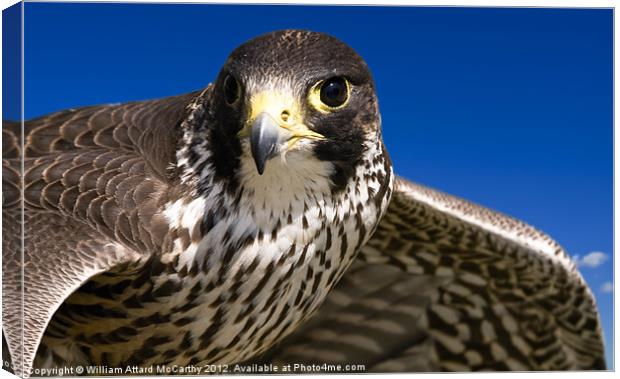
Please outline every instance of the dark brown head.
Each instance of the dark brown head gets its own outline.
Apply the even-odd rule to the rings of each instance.
[[[296,170],[295,161],[314,160],[332,163],[329,175],[335,187],[343,186],[359,164],[368,143],[377,140],[380,122],[374,84],[367,65],[352,48],[335,38],[321,33],[296,30],[284,30],[270,33],[256,38],[240,46],[232,52],[215,81],[209,107],[212,127],[212,140],[216,145],[212,162],[221,176],[241,175],[244,160],[251,160],[255,174],[263,175],[271,170],[283,170],[282,159],[273,159],[279,156],[288,160],[287,170]]]

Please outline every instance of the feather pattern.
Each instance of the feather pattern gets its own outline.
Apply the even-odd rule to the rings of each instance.
[[[14,372],[19,375],[27,375],[44,332],[53,314],[66,298],[89,278],[117,267],[126,270],[128,264],[140,262],[161,243],[160,225],[166,227],[165,220],[156,218],[152,206],[157,200],[156,195],[167,187],[166,171],[174,156],[179,123],[187,103],[195,94],[143,103],[130,103],[119,106],[90,107],[64,111],[24,123],[24,145],[21,149],[21,123],[3,122],[3,330],[12,357]],[[20,190],[22,179],[24,184],[23,198]],[[21,176],[22,159],[25,172]],[[22,249],[22,230],[25,237]]]
[[[322,302],[373,230],[389,199],[392,174],[378,131],[364,146],[363,163],[345,185],[345,192],[334,192],[330,185],[331,164],[307,156],[291,154],[269,163],[269,174],[257,176],[250,161],[243,161],[241,186],[232,190],[216,180],[208,159],[214,143],[199,121],[210,96],[210,87],[200,93],[148,102],[62,112],[26,123],[24,175],[19,174],[19,158],[14,158],[15,147],[4,160],[6,182],[4,214],[19,218],[21,196],[24,206],[25,223],[12,223],[5,217],[5,273],[14,287],[23,276],[24,298],[20,290],[6,287],[3,312],[8,315],[11,309],[23,309],[23,314],[7,316],[4,329],[16,374],[28,375],[31,367],[96,364],[202,364],[248,358],[268,348],[303,322]],[[192,163],[184,158],[188,151],[200,151],[203,158]],[[24,259],[21,263],[20,235],[14,225],[24,227]],[[292,166],[298,177],[281,174]],[[23,198],[18,189],[23,176]],[[274,193],[275,182],[282,187]]]
[[[380,372],[502,370],[553,370],[604,369],[603,346],[598,314],[592,293],[562,248],[546,235],[519,221],[463,200],[398,178],[390,205],[376,232],[313,319],[306,326],[263,357],[263,361],[304,363],[361,364],[368,370]]]

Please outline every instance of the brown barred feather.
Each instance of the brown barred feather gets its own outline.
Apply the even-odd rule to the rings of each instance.
[[[605,370],[604,349],[599,318],[593,295],[571,261],[557,243],[544,234],[519,221],[468,202],[398,178],[391,203],[376,232],[313,319],[303,328],[264,356],[261,361],[315,364],[360,364],[374,372],[514,370]]]
[[[157,249],[166,233],[157,233],[168,225],[154,211],[175,183],[169,183],[167,170],[174,165],[174,155],[180,135],[180,124],[187,105],[198,93],[152,101],[119,105],[89,107],[59,112],[24,123],[25,145],[24,174],[24,223],[20,220],[21,196],[20,123],[3,122],[3,333],[6,337],[16,373],[23,374],[31,364],[43,333],[54,311],[78,287],[95,274],[112,270],[116,266],[141,260]],[[24,265],[20,261],[22,224],[24,235]],[[23,266],[24,299],[20,298]],[[27,330],[22,341],[21,330]]]

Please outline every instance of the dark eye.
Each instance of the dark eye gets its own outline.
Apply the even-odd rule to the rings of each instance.
[[[231,75],[227,74],[224,80],[223,85],[223,89],[226,102],[230,105],[234,104],[240,98],[241,90],[240,86],[237,80]]]
[[[345,79],[341,77],[333,77],[323,82],[320,89],[320,98],[321,102],[328,106],[333,108],[338,107],[344,104],[347,100],[349,95],[348,91],[348,87],[347,83]]]

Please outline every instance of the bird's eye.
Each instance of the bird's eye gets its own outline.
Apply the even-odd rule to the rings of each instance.
[[[223,85],[223,90],[225,98],[227,104],[232,105],[238,101],[240,97],[241,93],[241,89],[240,85],[236,79],[231,75],[227,74],[224,80]]]
[[[320,98],[321,102],[331,108],[336,108],[341,106],[348,100],[349,94],[349,86],[345,78],[339,77],[333,77],[323,82],[320,87]]]
[[[322,113],[326,114],[338,109],[344,107],[349,99],[351,87],[347,79],[340,77],[333,77],[326,80],[321,80],[313,86],[309,93],[308,100],[313,107]]]

